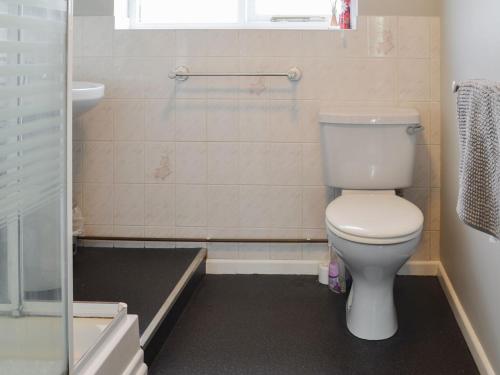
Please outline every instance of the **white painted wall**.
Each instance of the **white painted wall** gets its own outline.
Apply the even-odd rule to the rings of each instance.
[[[500,2],[496,0],[443,0],[442,19],[442,112],[443,116],[442,169],[442,236],[441,249],[442,261],[472,324],[483,345],[496,372],[500,374],[500,243],[491,241],[488,236],[466,226],[459,221],[455,211],[458,188],[457,182],[459,154],[457,136],[455,96],[451,91],[451,81],[473,78],[482,78],[500,81],[500,30],[498,18],[500,11]]]

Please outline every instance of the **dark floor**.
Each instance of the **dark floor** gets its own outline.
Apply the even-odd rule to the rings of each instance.
[[[398,277],[395,292],[399,318],[399,331],[393,338],[383,341],[373,342],[357,339],[348,333],[345,323],[345,298],[331,293],[327,288],[318,284],[316,277],[302,276],[279,276],[207,275],[188,304],[150,369],[150,375],[173,374],[179,375],[264,374],[315,374],[382,374],[386,375],[397,374],[479,374],[437,279],[430,277]]]
[[[127,304],[129,313],[139,315],[139,321],[140,333],[144,331],[199,251],[199,249],[158,249],[98,248],[79,248],[74,258],[74,301],[92,301],[123,302]]]

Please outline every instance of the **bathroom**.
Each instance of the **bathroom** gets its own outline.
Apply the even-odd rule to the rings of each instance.
[[[480,134],[479,146],[468,133],[489,125],[500,129],[500,37],[498,0],[431,0],[213,0],[0,0],[0,325],[0,374],[500,374],[500,284],[499,204],[486,194],[497,187],[488,183],[500,165],[494,154],[478,165],[474,155],[486,150],[480,146],[499,139]],[[491,101],[477,99],[472,89],[490,92]]]

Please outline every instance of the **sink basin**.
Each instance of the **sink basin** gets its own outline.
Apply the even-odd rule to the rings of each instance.
[[[74,81],[72,87],[72,100],[73,116],[76,117],[96,106],[103,97],[104,97],[105,87],[103,84],[99,83],[88,82]]]

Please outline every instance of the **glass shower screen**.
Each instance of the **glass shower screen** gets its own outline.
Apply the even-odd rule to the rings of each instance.
[[[68,372],[68,259],[66,241],[66,119],[67,97],[67,34],[68,0],[0,0],[0,374],[62,374]]]

